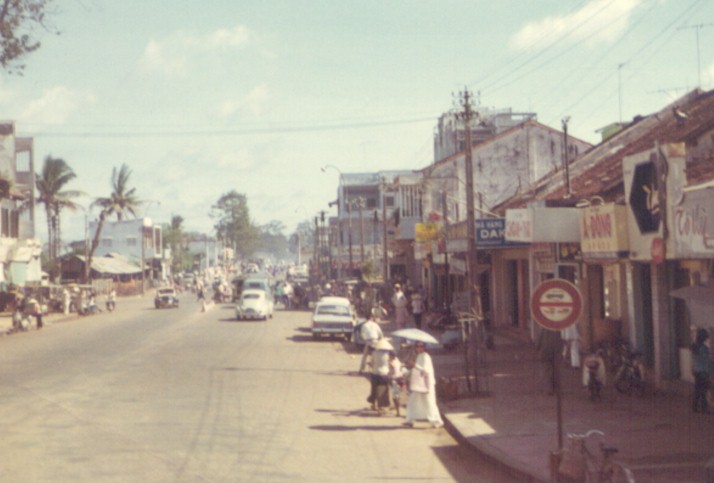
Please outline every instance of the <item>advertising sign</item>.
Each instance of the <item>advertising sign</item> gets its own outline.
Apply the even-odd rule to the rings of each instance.
[[[606,258],[617,258],[627,256],[629,249],[627,229],[627,207],[612,203],[586,207],[581,210],[580,217],[581,250],[585,257]]]

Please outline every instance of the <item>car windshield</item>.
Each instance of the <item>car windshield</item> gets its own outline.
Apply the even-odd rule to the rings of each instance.
[[[350,314],[349,308],[345,306],[331,305],[321,305],[317,307],[317,315],[330,315],[349,316]]]
[[[243,297],[244,300],[253,299],[259,299],[261,295],[257,294],[245,294]]]
[[[258,289],[263,289],[264,287],[265,286],[261,283],[259,282],[250,282],[249,284],[248,282],[247,288]]]
[[[174,290],[172,289],[162,289],[158,291],[159,295],[172,295],[174,292]]]

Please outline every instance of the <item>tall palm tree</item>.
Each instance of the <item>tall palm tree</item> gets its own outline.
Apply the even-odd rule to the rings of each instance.
[[[131,171],[126,164],[122,164],[118,171],[116,167],[112,170],[111,184],[112,186],[112,191],[109,197],[102,197],[96,198],[91,205],[101,208],[95,233],[90,248],[86,262],[84,278],[87,280],[93,256],[99,244],[102,229],[105,222],[108,217],[115,216],[118,221],[123,220],[125,216],[129,214],[135,217],[136,211],[142,202],[136,197],[136,189],[128,187]]]
[[[54,158],[49,154],[45,158],[41,172],[37,174],[35,183],[39,195],[36,202],[44,204],[48,228],[49,256],[50,261],[54,264],[59,254],[61,243],[61,232],[60,213],[64,209],[76,210],[78,205],[71,199],[84,195],[81,191],[73,190],[64,190],[65,186],[77,176],[69,165],[62,158]]]

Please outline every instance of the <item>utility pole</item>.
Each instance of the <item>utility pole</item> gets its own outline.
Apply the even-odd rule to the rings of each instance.
[[[564,178],[564,182],[566,189],[566,193],[565,197],[570,199],[571,195],[571,191],[569,171],[569,162],[568,129],[568,123],[571,117],[567,116],[562,120],[563,135],[564,137],[563,148]]]
[[[360,226],[360,262],[362,268],[365,262],[364,241],[364,223],[363,216],[364,198],[360,197],[357,201],[358,203]]]
[[[388,219],[387,221],[386,202],[385,196],[386,192],[386,178],[382,176],[382,194],[381,198],[382,210],[383,232],[383,282],[386,284],[389,278],[388,244],[388,232],[387,227]]]
[[[467,251],[466,255],[467,269],[467,283],[469,307],[471,313],[478,319],[482,319],[482,313],[480,299],[480,289],[477,270],[477,249],[475,235],[475,210],[473,164],[472,155],[472,138],[471,125],[474,114],[471,108],[472,93],[465,89],[460,95],[460,103],[463,110],[459,115],[464,126],[466,143],[465,148],[465,163],[467,206]],[[468,389],[478,394],[479,386],[478,375],[474,369],[474,383],[472,387],[470,373],[470,362],[467,349],[466,356],[466,376]],[[472,348],[474,360],[478,360],[477,353],[477,345],[473,339],[474,325],[470,323],[467,333],[468,340],[465,340],[465,345]]]
[[[701,24],[681,27],[677,30],[690,29],[695,29],[696,35],[697,62],[698,82],[697,87],[701,87],[701,60],[700,49],[699,32],[702,28],[710,26],[714,26],[714,23],[709,23],[705,24]]]

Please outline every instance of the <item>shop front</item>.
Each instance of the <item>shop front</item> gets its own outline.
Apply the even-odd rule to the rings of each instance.
[[[553,278],[563,278],[573,283],[581,289],[580,254],[579,209],[539,206],[532,206],[524,209],[511,209],[506,211],[505,226],[505,241],[527,244],[527,248],[512,248],[504,251],[494,263],[498,281],[504,281],[499,290],[504,290],[503,299],[512,303],[506,304],[505,309],[511,311],[509,316],[517,318],[512,325],[529,329],[534,338],[535,329],[528,306],[532,290],[542,281]]]
[[[612,344],[620,339],[629,340],[630,333],[627,305],[627,293],[626,276],[628,267],[629,243],[627,228],[627,208],[623,205],[602,202],[600,197],[580,202],[580,228],[583,281],[583,289],[588,301],[587,309],[581,322],[581,334],[584,350],[592,351],[598,346],[604,344]]]

